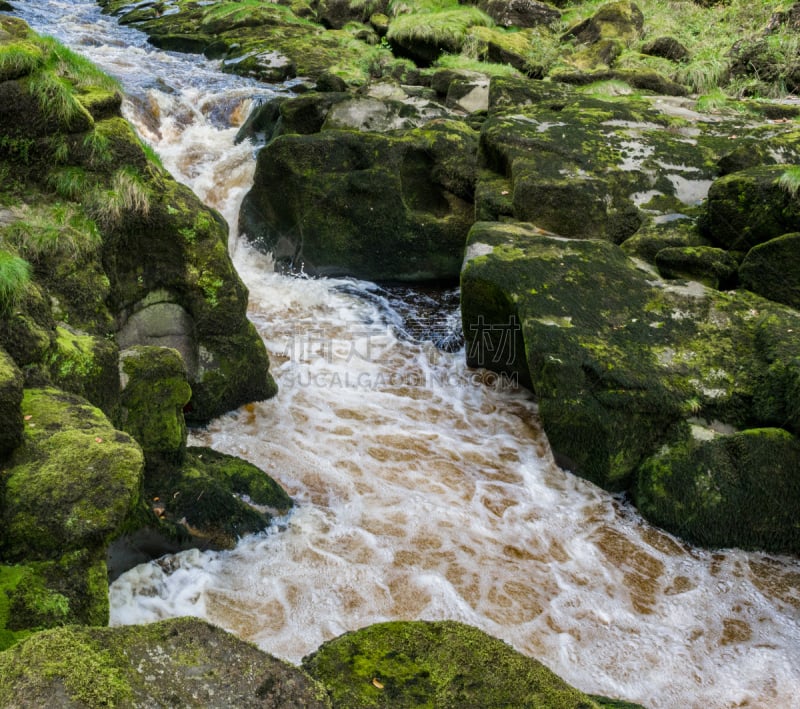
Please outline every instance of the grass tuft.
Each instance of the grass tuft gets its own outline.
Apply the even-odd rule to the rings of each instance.
[[[59,202],[53,204],[13,210],[17,219],[4,230],[4,235],[8,243],[14,246],[19,253],[30,261],[39,262],[51,256],[70,256],[75,257],[96,251],[102,241],[96,225],[79,207]]]
[[[0,312],[5,312],[16,304],[25,292],[31,277],[31,268],[29,263],[23,259],[5,250],[0,250]]]
[[[89,198],[90,205],[89,210],[92,216],[102,228],[112,229],[121,225],[125,217],[133,215],[145,216],[149,214],[151,206],[151,193],[141,176],[134,170],[130,168],[121,168],[115,172],[112,178],[110,189],[96,189]]]
[[[796,198],[800,189],[800,166],[790,166],[777,180],[778,185],[788,193],[793,199]]]

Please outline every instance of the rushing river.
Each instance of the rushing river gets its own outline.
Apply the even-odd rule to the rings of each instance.
[[[627,505],[554,465],[529,395],[492,385],[491,377],[465,369],[463,352],[449,353],[407,333],[408,311],[428,303],[425,293],[399,296],[358,281],[291,278],[273,274],[270,261],[232,235],[231,250],[237,268],[250,289],[250,315],[268,345],[280,392],[274,400],[245,406],[194,432],[193,442],[247,458],[278,479],[299,503],[295,511],[267,532],[243,539],[230,553],[187,552],[135,568],[118,579],[111,588],[111,624],[140,623],[177,615],[195,615],[217,623],[269,652],[296,662],[326,639],[367,624],[390,619],[456,619],[476,625],[540,660],[580,689],[638,701],[650,707],[800,707],[800,563],[795,559],[736,551],[713,552],[694,549],[648,525]],[[53,34],[121,80],[127,95],[124,111],[174,174],[235,225],[237,210],[254,172],[253,145],[233,145],[236,128],[254,103],[282,91],[220,73],[212,61],[152,50],[141,35],[101,15],[91,0],[62,0],[54,2],[16,2],[21,14],[40,32]],[[457,313],[445,306],[436,324],[446,328]]]

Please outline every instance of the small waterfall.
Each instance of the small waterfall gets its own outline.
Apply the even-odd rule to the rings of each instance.
[[[135,568],[113,583],[111,598],[113,624],[139,623],[176,615],[200,615],[294,662],[329,638],[370,623],[390,619],[455,619],[474,624],[538,658],[579,689],[641,701],[649,707],[800,707],[800,563],[795,559],[737,551],[698,551],[647,524],[627,504],[555,466],[530,396],[464,366],[464,355],[409,334],[406,324],[429,316],[414,309],[419,297],[398,298],[359,281],[291,278],[272,273],[271,262],[232,235],[231,249],[237,268],[250,289],[250,315],[268,345],[280,391],[275,399],[242,407],[193,433],[193,442],[247,458],[281,482],[300,505],[263,534],[245,538],[230,552],[186,552]],[[236,128],[253,102],[275,94],[276,89],[227,75],[202,58],[155,51],[136,33],[99,14],[91,0],[27,3],[20,14],[41,32],[52,33],[120,79],[127,93],[125,113],[163,158],[166,167],[235,225],[238,207],[253,178],[253,146],[232,144]]]

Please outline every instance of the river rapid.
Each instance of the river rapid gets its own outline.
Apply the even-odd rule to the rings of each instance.
[[[454,619],[473,624],[535,657],[580,689],[643,703],[649,707],[800,707],[800,562],[796,559],[731,550],[698,550],[647,524],[625,503],[555,466],[530,395],[464,366],[464,354],[437,348],[419,326],[420,321],[452,341],[458,316],[452,293],[394,292],[349,279],[307,279],[274,274],[270,259],[250,249],[235,232],[238,208],[255,172],[253,144],[234,145],[236,130],[254,104],[289,88],[270,87],[222,73],[213,61],[154,50],[140,33],[117,25],[89,0],[61,0],[53,2],[16,2],[20,15],[41,33],[52,34],[120,80],[126,94],[124,112],[178,180],[184,182],[232,224],[230,248],[235,265],[250,290],[249,314],[267,344],[280,390],[276,398],[242,407],[193,432],[191,442],[247,458],[278,480],[298,502],[296,509],[262,534],[246,537],[231,552],[185,552],[137,567],[115,581],[111,589],[111,625],[142,623],[182,614],[203,617],[293,663],[339,633],[389,619]]]

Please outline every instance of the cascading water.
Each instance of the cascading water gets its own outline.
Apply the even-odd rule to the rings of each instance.
[[[541,660],[579,689],[640,701],[650,707],[800,707],[800,564],[794,559],[736,551],[713,552],[694,549],[647,525],[627,505],[554,466],[531,399],[523,392],[487,385],[486,375],[465,369],[463,353],[451,354],[403,334],[395,302],[369,283],[291,278],[273,274],[269,260],[235,239],[231,246],[237,268],[250,289],[250,315],[267,342],[280,392],[276,399],[243,407],[193,434],[194,442],[248,458],[281,482],[299,503],[295,511],[267,532],[243,539],[231,552],[187,552],[133,569],[112,584],[112,624],[137,623],[175,615],[199,615],[259,644],[266,651],[296,661],[330,637],[373,622],[395,618],[458,619],[480,627]],[[137,34],[100,15],[90,0],[26,3],[19,13],[41,32],[54,34],[119,78],[128,94],[124,111],[172,172],[233,223],[254,169],[252,145],[233,146],[236,125],[255,99],[275,94],[270,88],[224,74],[204,59],[155,51]]]

